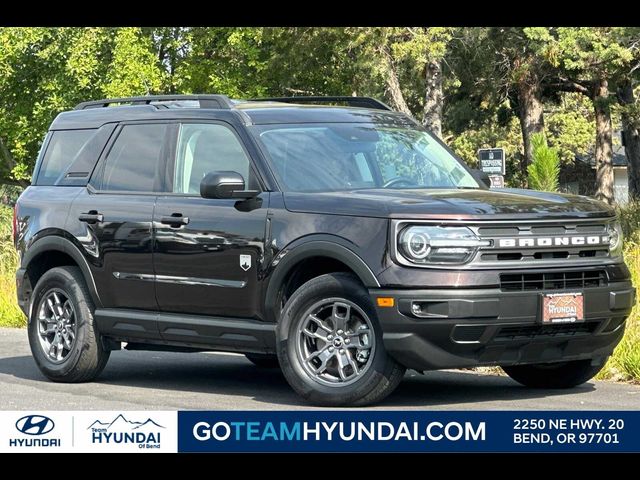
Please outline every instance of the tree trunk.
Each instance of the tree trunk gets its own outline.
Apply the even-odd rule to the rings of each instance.
[[[385,78],[387,90],[390,95],[392,103],[395,109],[404,113],[410,116],[413,116],[404,98],[400,85],[392,56],[386,47],[382,47],[382,52],[385,62]]]
[[[443,98],[442,77],[442,61],[432,60],[426,64],[426,82],[424,112],[423,125],[434,134],[441,138],[442,132],[442,115],[444,96]]]
[[[610,204],[614,204],[614,192],[613,188],[614,180],[612,161],[612,131],[611,114],[609,101],[608,80],[601,78],[595,81],[593,92],[593,101],[595,114],[596,132],[595,158],[596,168],[596,198]]]
[[[640,132],[634,120],[630,115],[626,107],[635,103],[633,88],[631,79],[627,78],[623,82],[618,91],[618,99],[623,108],[621,117],[622,125],[622,135],[628,166],[627,170],[628,174],[629,199],[640,199]]]
[[[524,155],[520,164],[522,176],[526,186],[527,172],[527,168],[533,160],[532,142],[531,141],[532,135],[543,131],[544,127],[543,104],[540,98],[540,87],[537,80],[527,77],[519,82],[517,89],[519,109],[519,117],[523,139],[524,151]]]

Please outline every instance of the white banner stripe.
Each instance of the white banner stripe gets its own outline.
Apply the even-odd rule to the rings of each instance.
[[[132,453],[143,452],[152,453],[157,452],[172,453],[177,452],[177,411],[1,411],[0,416],[0,452],[105,452],[128,452]]]

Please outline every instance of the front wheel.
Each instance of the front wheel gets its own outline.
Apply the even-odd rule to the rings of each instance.
[[[591,359],[582,360],[554,363],[525,365],[507,366],[501,368],[514,380],[525,386],[535,388],[563,389],[570,388],[583,384],[595,376],[604,366],[605,362],[596,362],[594,365]]]
[[[405,369],[386,353],[382,341],[382,334],[373,304],[366,290],[354,276],[344,273],[335,273],[320,276],[307,282],[294,293],[285,306],[277,330],[277,351],[280,364],[287,381],[298,394],[313,404],[327,406],[362,406],[380,401],[395,389],[402,379]]]

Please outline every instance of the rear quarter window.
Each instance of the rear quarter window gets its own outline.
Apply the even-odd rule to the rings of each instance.
[[[67,130],[53,131],[48,144],[34,184],[42,186],[49,185],[55,185],[60,177],[74,161],[82,148],[93,136],[96,132],[96,129],[87,129],[83,130]]]

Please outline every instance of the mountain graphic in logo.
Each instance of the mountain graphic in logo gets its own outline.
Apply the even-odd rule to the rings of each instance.
[[[96,428],[120,431],[143,431],[151,429],[166,428],[149,418],[142,422],[129,420],[123,414],[119,414],[116,418],[111,421],[106,421],[96,420],[86,429]]]

